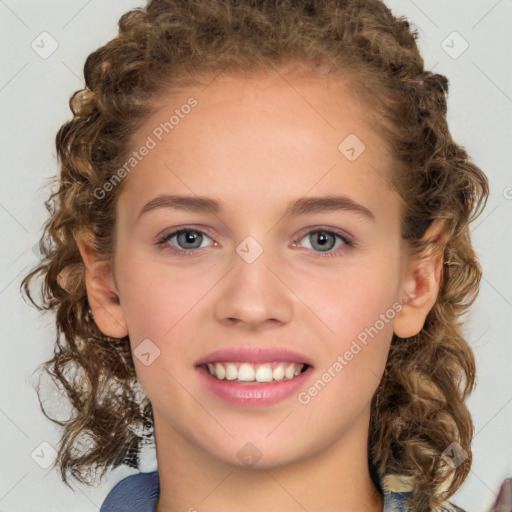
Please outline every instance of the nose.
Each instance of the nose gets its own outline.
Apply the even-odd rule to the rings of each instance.
[[[269,257],[269,251],[264,250],[254,261],[235,254],[232,267],[217,286],[217,292],[215,298],[215,316],[218,321],[228,326],[239,325],[251,330],[275,327],[290,322],[293,317],[294,305],[297,300],[284,274],[283,267],[276,260]]]

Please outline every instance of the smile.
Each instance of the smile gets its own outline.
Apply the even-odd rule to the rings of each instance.
[[[248,362],[212,362],[205,365],[210,375],[220,380],[234,381],[247,384],[254,383],[268,383],[294,379],[307,369],[307,364],[296,363],[292,362],[270,362],[255,364]]]

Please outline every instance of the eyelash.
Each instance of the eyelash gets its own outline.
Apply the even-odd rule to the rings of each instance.
[[[347,246],[343,249],[332,250],[323,253],[312,249],[319,257],[327,257],[340,256],[348,250],[347,247],[350,249],[357,247],[355,241],[346,235],[342,234],[337,231],[323,228],[316,228],[309,231],[303,232],[293,240],[292,244],[295,248],[297,242],[300,242],[306,235],[321,232],[335,235],[343,241],[343,246]],[[188,232],[199,233],[204,235],[213,240],[213,239],[208,233],[198,229],[185,227],[177,229],[163,235],[156,240],[156,245],[164,249],[169,249],[169,240],[180,233]],[[172,246],[171,247],[171,251],[173,255],[187,257],[192,256],[204,248],[186,250],[178,249]]]

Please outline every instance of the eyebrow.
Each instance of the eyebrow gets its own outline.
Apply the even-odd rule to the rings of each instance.
[[[327,211],[349,211],[360,215],[364,218],[375,222],[375,216],[371,210],[361,204],[346,196],[340,195],[326,195],[328,196],[309,197],[305,197],[294,200],[289,203],[282,218],[304,214],[319,213]],[[181,195],[161,195],[151,200],[143,206],[137,218],[137,220],[144,214],[150,211],[163,208],[174,210],[181,210],[200,213],[207,212],[217,214],[221,209],[220,203],[216,200],[208,197]]]

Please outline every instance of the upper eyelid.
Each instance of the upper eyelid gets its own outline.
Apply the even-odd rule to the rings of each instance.
[[[215,238],[207,229],[203,228],[198,228],[190,226],[191,227],[185,226],[186,227],[172,228],[168,231],[164,231],[162,235],[157,236],[157,239],[161,240],[162,239],[168,239],[182,232],[192,231],[193,232],[197,232],[207,236],[211,239],[215,241]]]
[[[322,231],[328,232],[336,235],[342,238],[344,238],[350,241],[354,241],[354,237],[345,231],[338,228],[332,228],[325,226],[320,225],[320,226],[309,227],[302,230],[294,237],[294,240],[300,239],[308,234],[317,232]]]

